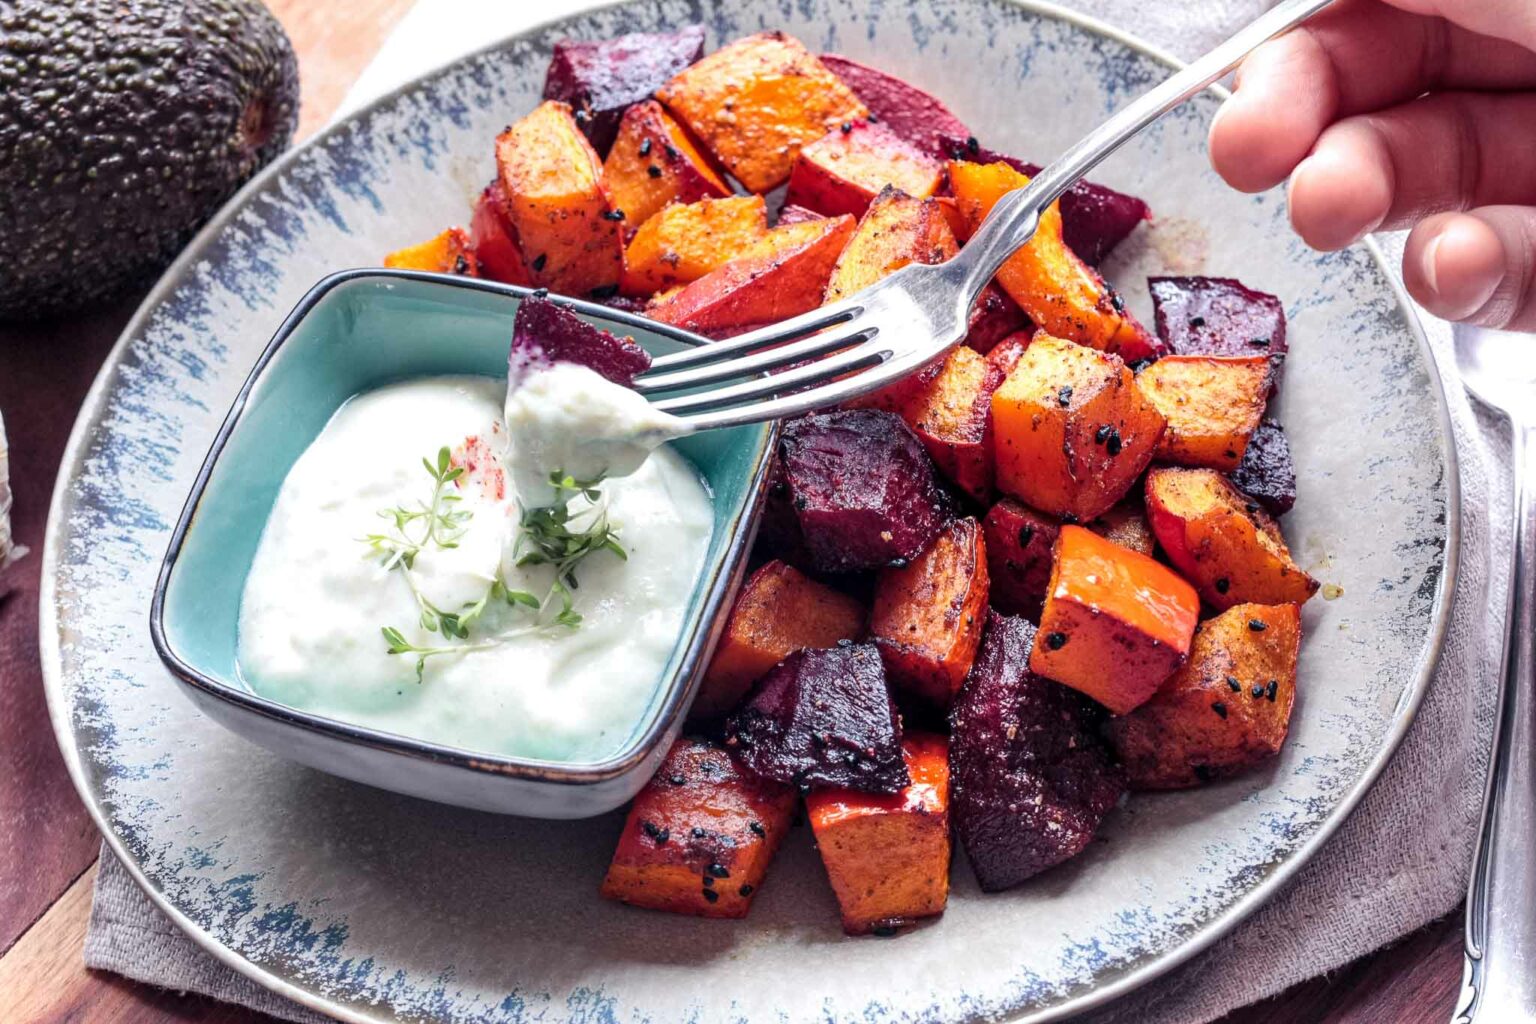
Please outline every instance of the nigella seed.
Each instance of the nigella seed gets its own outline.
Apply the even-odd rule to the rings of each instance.
[[[1261,632],[1267,629],[1267,623],[1259,619],[1250,619],[1248,626],[1251,631]]]
[[[837,646],[845,648],[854,646],[853,640],[846,638],[842,638],[837,641]]]
[[[760,821],[753,820],[748,824],[749,830],[760,837],[766,836],[766,830]]]
[[[1217,592],[1221,594],[1225,594],[1229,591],[1230,585],[1229,579],[1225,577],[1217,578],[1214,585]]]
[[[620,209],[612,209],[614,210],[604,211],[601,215],[603,219],[616,222],[625,221],[625,216],[624,211]]]
[[[719,893],[712,889],[706,888],[702,890],[703,896],[707,902],[712,904],[718,901],[719,897]]]
[[[659,836],[661,830],[655,823],[649,820],[642,821],[642,830],[646,835],[654,840]]]
[[[675,786],[680,786],[684,785],[686,781],[685,776],[679,773],[675,773],[670,776],[668,781]]]
[[[876,124],[880,121],[879,117],[875,113],[871,113],[866,117],[867,123]]]
[[[1221,701],[1216,701],[1211,703],[1211,708],[1221,719],[1225,720],[1228,715],[1228,710],[1226,704]]]
[[[1242,689],[1240,682],[1233,676],[1226,676],[1226,682],[1230,690],[1235,693],[1240,693]]]
[[[647,168],[647,174],[653,179],[662,177],[662,170],[657,164],[650,164]]]
[[[1059,650],[1066,645],[1068,638],[1064,633],[1058,632],[1051,632],[1046,637],[1046,645],[1051,650]]]
[[[908,564],[907,558],[895,557],[888,563],[888,567],[895,569],[905,568]]]
[[[974,136],[968,136],[965,142],[965,147],[968,154],[973,156],[979,154],[980,146],[978,139]]]
[[[1118,292],[1111,290],[1109,294],[1110,302],[1114,310],[1118,313],[1123,313],[1125,308],[1125,304],[1123,299]]]
[[[1263,684],[1254,684],[1249,692],[1254,699],[1260,699],[1265,695],[1266,689]]]
[[[542,287],[532,291],[532,297],[541,299],[549,297],[549,289]],[[542,269],[545,256],[540,256],[535,262],[538,264],[537,269]]]
[[[1204,316],[1194,316],[1189,319],[1188,324],[1191,329],[1198,329],[1204,327],[1206,323]]]
[[[1271,345],[1271,339],[1268,337],[1256,337],[1249,340],[1248,344],[1253,347],[1266,348]]]
[[[722,879],[727,879],[731,876],[729,870],[722,864],[716,862],[709,865],[707,870],[709,875],[715,878]]]
[[[531,266],[534,271],[538,272],[543,270],[547,263],[547,254],[541,253],[531,261]]]
[[[1277,701],[1278,685],[1278,680],[1270,680],[1266,689],[1266,696],[1269,701],[1273,703]]]
[[[693,838],[705,838],[708,834],[706,830],[700,827],[693,827],[691,830],[691,834]]]
[[[853,126],[851,122],[843,122],[840,127],[841,133],[846,135],[852,133]]]
[[[1112,428],[1105,445],[1107,454],[1112,457],[1117,456],[1121,453],[1123,446],[1122,438],[1117,428]]]
[[[1104,445],[1109,437],[1113,426],[1109,424],[1104,424],[1098,430],[1095,435],[1095,443]]]
[[[669,161],[675,161],[680,157],[680,153],[671,143],[665,145],[664,150]]]
[[[1058,389],[1057,396],[1058,404],[1062,407],[1069,407],[1074,388],[1070,385],[1063,385]]]
[[[705,889],[712,889],[715,883],[715,879],[706,874],[702,878],[702,884]]]
[[[1018,542],[1020,547],[1026,547],[1030,544],[1034,534],[1034,527],[1027,525],[1020,528],[1018,535]]]
[[[747,897],[751,895],[755,888],[749,883],[743,883],[738,890],[739,895],[743,897]]]
[[[652,146],[652,139],[648,137],[643,139],[638,149],[638,154],[643,157],[650,154]]]

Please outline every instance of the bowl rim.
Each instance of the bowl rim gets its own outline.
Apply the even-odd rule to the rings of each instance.
[[[631,0],[602,0],[580,10],[554,15],[445,61],[342,115],[284,153],[244,185],[195,236],[140,304],[107,356],[84,401],[68,441],[54,489],[42,554],[39,619],[42,669],[50,718],[70,775],[108,847],[154,905],[197,944],[223,964],[281,996],[313,1010],[355,1024],[385,1024],[389,1020],[366,1007],[329,998],[277,974],[217,940],[156,887],[112,826],[92,789],[65,702],[55,585],[61,561],[69,486],[87,452],[92,409],[101,401],[122,355],[158,307],[193,267],[197,253],[229,223],[249,199],[301,157],[367,116],[456,67],[505,48],[510,42],[543,33],[569,20],[625,5]],[[1450,622],[1461,551],[1461,487],[1458,456],[1443,376],[1410,296],[1390,267],[1381,247],[1369,236],[1356,244],[1373,259],[1404,316],[1407,330],[1423,356],[1443,446],[1446,497],[1444,567],[1435,588],[1428,633],[1420,662],[1393,711],[1393,720],[1380,747],[1317,830],[1243,896],[1192,929],[1183,942],[1103,984],[1069,995],[1053,1005],[1016,1012],[1005,1018],[1006,1024],[1046,1024],[1099,1008],[1182,966],[1210,947],[1283,889],[1328,841],[1374,785],[1406,736],[1440,663]],[[1023,12],[1072,25],[1152,59],[1174,72],[1188,65],[1182,58],[1102,19],[1061,5],[1055,0],[995,0]],[[1231,91],[1218,82],[1205,90],[1224,101]]]
[[[311,287],[288,314],[256,360],[230,406],[200,466],[171,535],[152,593],[149,618],[150,636],[156,653],[182,684],[211,697],[292,728],[381,751],[458,767],[472,772],[560,786],[589,786],[625,776],[646,761],[688,706],[700,684],[712,635],[746,559],[755,532],[777,426],[760,431],[745,503],[723,524],[727,539],[720,562],[703,566],[706,588],[695,612],[686,619],[677,641],[684,653],[674,672],[660,680],[664,695],[645,729],[634,733],[615,754],[596,762],[563,762],[476,751],[361,725],[297,708],[230,685],[202,670],[176,648],[167,633],[165,603],[171,579],[215,469],[246,412],[251,398],[278,354],[309,315],[341,287],[360,281],[408,281],[431,286],[445,296],[468,291],[522,300],[548,293],[544,290],[454,275],[390,268],[356,268],[330,274]],[[575,311],[691,346],[707,343],[707,338],[588,301],[557,296],[552,299]]]

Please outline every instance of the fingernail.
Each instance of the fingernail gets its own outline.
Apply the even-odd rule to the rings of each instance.
[[[1437,256],[1444,237],[1444,230],[1433,236],[1424,247],[1421,253],[1421,273],[1430,290],[1438,295],[1439,291],[1437,260]]]

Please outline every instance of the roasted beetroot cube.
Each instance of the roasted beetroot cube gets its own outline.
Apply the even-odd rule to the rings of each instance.
[[[1185,277],[1159,277],[1148,279],[1154,304],[1156,333],[1175,353],[1183,355],[1246,356],[1269,354],[1275,363],[1271,389],[1278,384],[1281,363],[1287,350],[1287,322],[1282,302],[1274,295],[1249,289],[1235,279],[1193,276]]]
[[[987,354],[1002,340],[1029,326],[1029,319],[1017,303],[995,284],[990,284],[982,290],[970,312],[965,344],[983,354]]]
[[[1036,628],[1023,619],[992,613],[976,661],[951,710],[952,817],[983,891],[1007,889],[1082,852],[1125,788],[1124,779],[1099,734],[1103,712],[1077,692],[1034,675],[1028,668]]]
[[[1036,511],[1011,498],[1004,498],[991,508],[983,523],[990,582],[990,601],[993,608],[1007,615],[1022,615],[1038,623],[1051,573],[1052,552],[1060,527],[1060,521]]]
[[[546,76],[543,99],[564,101],[572,107],[579,125],[597,152],[605,156],[616,135],[620,118],[630,105],[650,98],[656,89],[703,56],[705,31],[701,25],[691,25],[671,33],[635,33],[600,41],[564,40],[556,43]]]
[[[779,448],[791,499],[813,567],[824,571],[838,572],[877,568],[917,556],[932,542],[949,518],[950,503],[936,482],[932,461],[919,439],[897,414],[873,409],[853,409],[806,417],[784,425]]]
[[[1296,502],[1296,476],[1289,443],[1282,426],[1274,420],[1264,419],[1251,436],[1241,464],[1231,476],[1232,482],[1241,490],[1266,508],[1272,515],[1279,516],[1290,510]]]
[[[776,226],[781,226],[825,219],[824,215],[799,205],[787,204],[780,209],[776,222]]]
[[[754,552],[758,557],[769,560],[777,559],[797,567],[810,567],[810,561],[801,529],[792,504],[789,488],[780,458],[775,454],[769,468],[763,507],[759,520]]]
[[[569,362],[586,366],[612,381],[627,387],[632,385],[635,377],[650,367],[650,355],[630,338],[617,336],[590,324],[558,302],[534,296],[522,301],[514,318],[513,339],[509,360],[509,374],[514,380],[531,366],[544,362]]]
[[[947,139],[969,137],[969,130],[940,100],[921,89],[893,75],[837,54],[822,54],[821,61],[859,96],[874,117],[898,135],[939,159],[948,159]]]
[[[895,793],[911,781],[901,750],[901,723],[887,686],[882,660],[876,646],[847,644],[829,649],[805,649],[791,654],[759,682],[740,711],[728,718],[725,728],[726,743],[743,766],[760,777],[801,786],[825,785],[870,792]]]
[[[1082,259],[1091,264],[1097,265],[1142,222],[1151,218],[1150,208],[1143,200],[1090,181],[1080,180],[1060,199],[1064,240]],[[946,140],[945,155],[950,158],[980,163],[1004,162],[1032,178],[1042,167],[987,148],[975,143],[974,138],[953,137]]]

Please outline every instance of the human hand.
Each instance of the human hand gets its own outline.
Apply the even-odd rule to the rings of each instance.
[[[1246,192],[1264,191],[1289,178],[1290,215],[1296,232],[1311,246],[1324,250],[1343,248],[1373,230],[1412,227],[1404,257],[1404,282],[1417,301],[1440,317],[1511,329],[1536,330],[1536,0],[1343,0],[1300,28],[1256,50],[1239,68],[1236,90],[1211,126],[1210,149],[1213,166],[1231,185]]]

